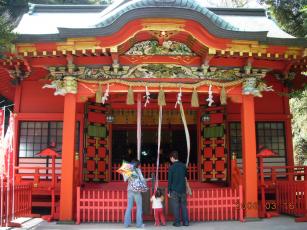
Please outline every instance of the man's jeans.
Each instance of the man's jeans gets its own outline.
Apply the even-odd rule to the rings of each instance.
[[[174,191],[172,191],[171,194],[171,202],[174,216],[175,220],[174,223],[176,224],[180,224],[180,210],[181,208],[182,220],[183,224],[189,224],[187,206],[187,198],[185,193],[181,194]]]
[[[141,192],[138,192],[128,191],[128,195],[127,208],[125,214],[124,225],[125,227],[129,227],[130,224],[131,226],[131,214],[133,206],[134,201],[135,199],[137,211],[136,216],[136,227],[142,227],[143,223],[142,216],[142,197]]]

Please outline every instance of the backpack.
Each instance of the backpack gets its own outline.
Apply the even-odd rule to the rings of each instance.
[[[147,192],[149,188],[148,187],[146,184],[146,182],[142,180],[141,179],[138,172],[136,170],[137,174],[137,177],[135,178],[131,178],[130,185],[131,190],[134,192]]]

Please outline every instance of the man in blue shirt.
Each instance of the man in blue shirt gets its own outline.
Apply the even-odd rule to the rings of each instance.
[[[181,208],[182,220],[184,226],[188,226],[189,224],[187,208],[186,186],[186,182],[187,170],[185,164],[179,161],[178,158],[178,152],[176,151],[172,151],[170,155],[170,160],[173,164],[172,165],[169,169],[168,176],[168,188],[169,196],[171,199],[171,203],[175,220],[173,224],[173,226],[178,227],[181,225],[180,218],[180,210]]]

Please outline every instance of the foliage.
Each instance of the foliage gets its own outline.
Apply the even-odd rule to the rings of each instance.
[[[289,96],[290,99],[294,98],[295,99],[304,100],[306,96],[305,93],[305,92],[307,89],[307,84],[303,84],[305,85],[301,88],[293,91],[288,94],[286,95]]]
[[[250,0],[218,0],[220,1],[212,0],[206,0],[206,1],[209,6],[220,7],[243,7],[247,5]]]
[[[307,37],[307,0],[260,0],[261,3],[265,3],[269,8],[268,8],[279,25],[283,29],[287,32],[295,36],[300,37]],[[290,100],[290,106],[293,117],[292,121],[293,141],[294,146],[295,160],[297,164],[304,164],[304,159],[307,159],[307,84],[301,89],[296,90],[292,92],[288,95],[291,99]]]
[[[307,159],[307,88],[306,86],[302,93],[301,93],[299,98],[292,98],[290,101],[291,111],[293,115],[292,124],[292,128],[294,139],[293,137],[294,146],[294,150],[296,154],[295,159],[297,164],[302,164],[304,163],[304,159]]]
[[[307,0],[260,0],[261,3],[265,3],[268,7],[268,8],[272,15],[276,20],[279,25],[287,32],[295,36],[300,37],[306,37],[307,33],[307,12],[306,8],[307,4]]]
[[[0,54],[8,50],[12,41],[15,37],[15,36],[12,32],[13,27],[11,26],[9,22],[2,17],[0,17]]]

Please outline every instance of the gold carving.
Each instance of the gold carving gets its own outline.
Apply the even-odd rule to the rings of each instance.
[[[75,94],[77,93],[77,82],[75,77],[70,76],[66,76],[65,78],[64,76],[64,88],[66,92],[66,93],[70,93]]]

